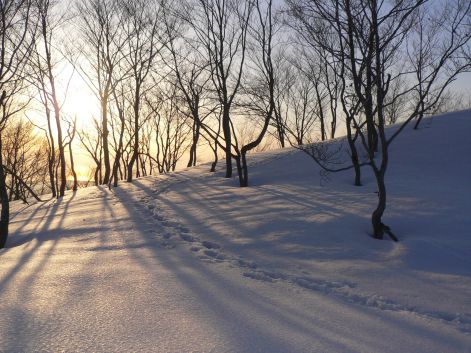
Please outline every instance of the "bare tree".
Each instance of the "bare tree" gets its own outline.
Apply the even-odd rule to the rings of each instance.
[[[259,95],[255,93],[258,87],[266,92],[265,106],[263,110],[263,121],[261,130],[252,141],[242,145],[236,159],[239,178],[240,186],[244,187],[248,187],[248,174],[247,153],[259,146],[268,130],[269,124],[273,120],[275,109],[275,71],[272,58],[274,50],[274,38],[277,30],[275,19],[272,0],[255,0],[255,6],[256,18],[252,24],[250,33],[256,49],[255,55],[252,59],[259,72],[256,79],[255,88],[251,90],[252,96],[255,100],[259,99]]]
[[[110,110],[111,114],[112,131],[115,148],[115,157],[112,172],[113,186],[117,188],[119,179],[123,179],[124,175],[121,171],[121,162],[123,151],[125,148],[124,143],[126,123],[125,115],[126,103],[124,88],[122,82],[120,84],[113,87],[112,94],[113,100],[110,102],[112,106]],[[125,165],[125,170],[128,168]]]
[[[124,13],[122,24],[123,30],[129,39],[126,46],[128,46],[125,58],[130,69],[131,79],[129,83],[129,88],[132,93],[133,121],[133,130],[132,134],[134,139],[131,158],[128,165],[127,180],[130,183],[133,179],[133,166],[139,162],[139,145],[140,139],[139,132],[141,124],[140,119],[143,99],[150,88],[152,88],[152,82],[148,85],[150,76],[155,67],[156,61],[165,43],[162,36],[161,19],[161,9],[160,5],[157,1],[131,0],[122,0],[120,4]],[[139,170],[138,165],[136,170]]]
[[[52,176],[57,174],[52,172],[52,168],[55,164],[56,160],[55,155],[55,143],[57,143],[59,154],[58,159],[60,171],[60,181],[57,191],[57,196],[61,197],[64,196],[67,183],[65,150],[62,126],[62,108],[60,100],[59,86],[57,80],[57,70],[58,62],[54,57],[57,51],[56,43],[57,31],[64,22],[64,18],[62,14],[58,12],[58,1],[54,0],[35,0],[35,5],[39,18],[39,30],[40,36],[35,44],[33,60],[31,62],[34,74],[31,79],[32,83],[37,87],[46,115],[48,125],[49,137],[51,141],[51,153],[50,170],[51,184],[54,195],[56,187],[52,181]],[[53,130],[51,124],[53,114],[57,139],[53,138]]]
[[[9,200],[22,200],[26,202],[30,196],[36,197],[36,193],[42,194],[46,190],[48,157],[47,150],[44,146],[45,141],[35,133],[33,124],[17,117],[10,120],[9,123],[2,132],[2,141],[3,145],[2,156],[7,177],[7,188],[9,192]]]
[[[348,77],[350,94],[354,95],[352,108],[359,104],[358,115],[353,117],[353,124],[368,155],[368,163],[371,167],[375,176],[378,190],[378,204],[371,217],[374,238],[381,239],[386,232],[392,239],[397,240],[391,229],[382,222],[382,217],[386,208],[386,191],[385,176],[389,160],[389,146],[410,121],[420,116],[421,112],[428,111],[437,100],[451,76],[437,85],[440,87],[432,100],[426,102],[423,98],[430,94],[433,83],[437,83],[435,79],[451,57],[443,56],[426,77],[416,77],[416,81],[411,80],[409,84],[397,97],[408,94],[423,85],[425,88],[401,125],[395,132],[388,137],[385,130],[386,120],[387,94],[391,86],[391,82],[407,74],[411,70],[406,66],[397,64],[397,58],[400,50],[404,50],[405,40],[412,32],[420,11],[425,10],[426,0],[420,1],[405,0],[393,2],[387,8],[375,0],[367,1],[336,0],[328,2],[313,0],[289,0],[290,8],[293,15],[310,34],[312,40],[318,45],[326,49],[341,62],[345,70],[343,77]],[[457,32],[458,24],[469,12],[470,4],[460,7],[460,16],[451,16],[459,22],[452,21],[452,26]],[[372,142],[375,138],[376,133],[381,156],[376,156]],[[333,28],[338,39],[334,42],[326,40],[332,31],[328,28]],[[459,46],[461,41],[452,42],[451,47]],[[358,118],[363,118],[363,124]],[[366,125],[366,131],[362,128]]]
[[[35,25],[31,15],[32,1],[26,0],[18,1],[0,1],[0,41],[2,45],[0,56],[0,152],[3,152],[2,139],[2,132],[13,112],[6,109],[8,99],[19,93],[22,87],[21,83],[26,61],[29,55]],[[0,200],[1,204],[0,225],[0,248],[4,247],[7,240],[9,228],[9,201],[2,153],[0,153]]]
[[[295,77],[292,73],[293,69],[291,65],[288,61],[284,53],[279,53],[275,55],[273,61],[276,73],[278,71],[278,78],[275,82],[275,103],[274,118],[270,124],[276,128],[276,136],[282,148],[286,147],[286,137],[287,133],[286,129],[288,118],[288,105],[290,100],[289,95],[290,97],[291,88],[295,81]]]
[[[119,0],[88,0],[77,3],[78,25],[78,32],[83,38],[79,49],[81,56],[85,61],[87,65],[79,65],[81,76],[85,78],[88,85],[95,94],[99,101],[101,116],[102,135],[101,140],[103,144],[103,163],[104,169],[103,184],[109,184],[112,174],[111,159],[109,147],[109,131],[108,114],[110,101],[113,90],[126,73],[121,70],[126,48],[130,33],[125,32],[120,25],[125,18],[125,13],[121,9],[121,4]]]
[[[466,59],[466,49],[471,37],[470,22],[471,2],[464,0],[456,0],[445,2],[431,11],[424,7],[417,12],[418,19],[412,28],[412,34],[408,48],[408,57],[412,65],[416,78],[417,86],[414,90],[416,94],[415,100],[419,103],[419,112],[413,128],[417,130],[425,114],[433,113],[444,92],[460,73],[471,70],[471,62]]]
[[[142,153],[149,158],[149,162],[154,162],[158,173],[167,173],[176,169],[177,164],[192,143],[188,141],[191,130],[191,125],[187,122],[192,118],[181,111],[180,106],[185,102],[178,96],[179,86],[173,82],[167,82],[166,84],[162,84],[157,88],[152,95],[154,99],[146,98],[147,109],[151,109],[149,113],[151,130],[149,130],[148,141],[149,147]],[[151,136],[153,136],[156,150],[154,155],[150,154],[150,149]]]
[[[96,119],[93,119],[94,131],[86,130],[78,131],[78,135],[82,145],[95,163],[93,174],[94,178],[94,182],[96,186],[103,184],[103,149],[101,129],[101,122]],[[98,134],[93,133],[98,131]]]
[[[252,2],[231,0],[226,1],[210,0],[196,0],[186,9],[185,18],[191,26],[198,40],[205,49],[210,68],[212,82],[222,109],[222,126],[226,164],[225,178],[232,178],[232,151],[233,145],[231,141],[233,133],[231,126],[231,114],[233,103],[239,92],[246,58],[248,24],[252,9]]]
[[[211,78],[210,66],[209,61],[206,56],[200,54],[203,48],[188,35],[189,26],[177,15],[172,15],[171,10],[176,13],[181,13],[181,8],[177,7],[172,9],[166,9],[164,15],[167,37],[169,39],[167,49],[170,53],[171,59],[167,64],[175,78],[174,80],[179,89],[179,92],[185,104],[183,108],[176,107],[182,112],[191,118],[192,142],[190,149],[190,155],[187,167],[195,166],[197,162],[197,149],[200,138],[201,126],[209,116],[213,114],[218,107],[217,103],[211,102],[211,94],[210,90]]]

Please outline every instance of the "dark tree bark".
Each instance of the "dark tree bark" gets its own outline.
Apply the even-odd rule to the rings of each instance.
[[[192,144],[190,148],[190,152],[189,160],[187,166],[188,167],[196,166],[197,160],[197,148],[200,135],[200,129],[199,124],[195,121],[193,121],[192,128]]]
[[[71,124],[70,122],[69,124],[68,135],[69,140],[68,145],[69,151],[70,167],[73,178],[73,184],[72,189],[74,192],[78,190],[78,182],[77,175],[75,169],[74,157],[73,152],[73,147],[72,149],[74,139],[76,134],[77,121],[76,117]]]
[[[32,1],[27,0],[8,3],[2,2],[2,6],[0,6],[0,42],[3,44],[0,52],[0,105],[2,112],[0,115],[0,155],[1,157],[3,151],[2,140],[2,133],[11,115],[17,112],[7,112],[5,109],[5,100],[17,93],[23,88],[22,84],[24,77],[24,71],[26,60],[29,58],[34,36],[34,29],[32,25],[33,20],[31,15]],[[0,219],[0,248],[4,247],[8,238],[9,226],[9,205],[5,171],[3,169],[3,159],[0,157],[0,201],[1,206]]]
[[[0,224],[0,249],[5,247],[8,236],[9,230],[9,221],[10,217],[8,193],[6,183],[6,176],[3,167],[3,162],[2,153],[0,153],[0,201],[1,205]],[[0,152],[2,149],[2,139],[0,133]]]

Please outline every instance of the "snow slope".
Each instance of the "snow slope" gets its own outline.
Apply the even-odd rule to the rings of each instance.
[[[102,188],[87,188],[60,200],[27,206],[14,204],[11,236],[6,248],[0,252],[0,351],[13,352],[50,351],[141,352],[471,352],[471,178],[471,112],[467,111],[429,119],[419,131],[406,130],[392,147],[391,164],[388,174],[389,204],[385,220],[401,238],[399,243],[372,240],[369,236],[369,215],[375,203],[374,179],[364,168],[364,187],[353,187],[351,172],[332,174],[321,180],[318,168],[304,153],[289,149],[251,155],[250,188],[239,189],[235,179],[229,180],[208,172],[205,165],[166,176],[143,178],[112,191]]]

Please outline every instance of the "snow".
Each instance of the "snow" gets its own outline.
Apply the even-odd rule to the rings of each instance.
[[[83,189],[64,198],[27,206],[17,203],[13,205],[12,234],[5,249],[0,252],[0,352],[67,351],[123,352],[128,351],[157,352],[471,352],[471,197],[471,110],[428,119],[418,132],[407,128],[391,148],[391,165],[388,171],[388,209],[384,219],[401,239],[399,243],[373,240],[370,235],[369,217],[376,198],[373,177],[365,167],[362,187],[352,186],[352,171],[332,174],[321,180],[318,167],[304,153],[291,149],[277,150],[250,156],[250,188],[240,189],[235,179],[223,179],[221,173],[211,174],[205,165],[164,176],[143,178],[110,191],[103,187]]]

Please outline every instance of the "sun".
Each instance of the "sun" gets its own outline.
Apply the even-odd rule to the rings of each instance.
[[[81,182],[88,181],[90,178],[90,167],[82,164],[81,162],[75,169],[75,171],[77,175],[77,180]]]
[[[91,128],[92,118],[98,118],[100,114],[98,100],[91,90],[80,76],[75,72],[70,80],[66,95],[64,104],[62,108],[63,114],[71,118],[77,118],[78,128],[83,129]]]

